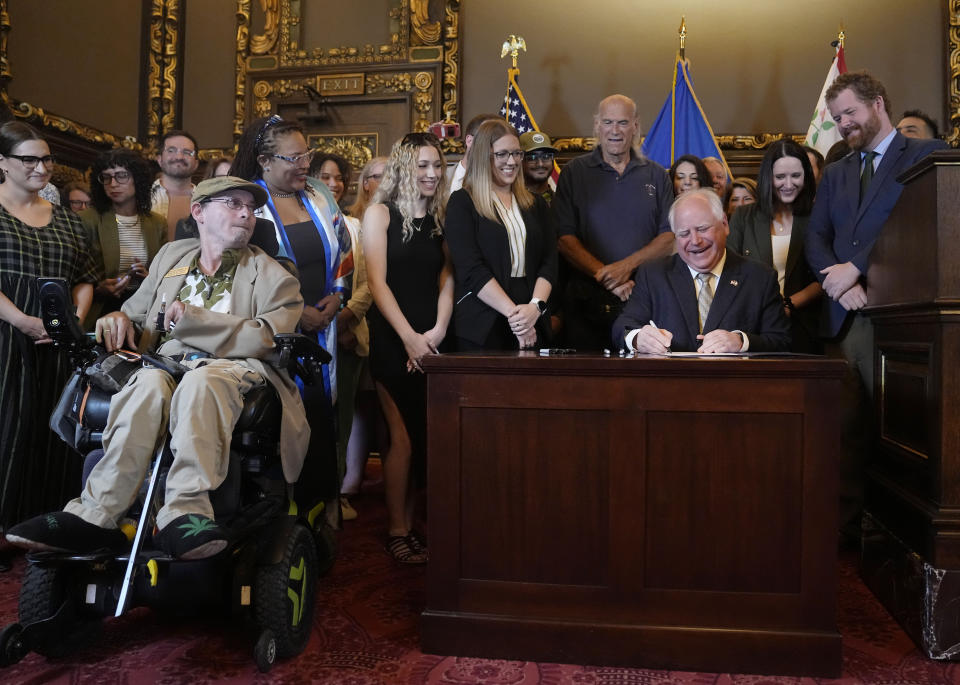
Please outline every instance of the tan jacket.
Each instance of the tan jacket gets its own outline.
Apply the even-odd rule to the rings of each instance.
[[[294,483],[300,474],[309,441],[310,431],[298,388],[285,372],[277,370],[263,361],[275,348],[273,338],[276,333],[293,333],[302,314],[303,303],[298,280],[256,246],[244,249],[236,270],[231,295],[231,314],[214,312],[188,304],[171,338],[157,350],[167,356],[198,349],[218,358],[244,359],[251,367],[261,373],[276,390],[282,402],[281,456],[285,480]],[[199,252],[199,239],[185,239],[166,244],[156,256],[147,278],[134,295],[124,303],[122,309],[142,331],[139,342],[139,351],[149,351],[157,342],[161,334],[154,329],[164,294],[168,304],[174,301],[183,285],[190,263]]]

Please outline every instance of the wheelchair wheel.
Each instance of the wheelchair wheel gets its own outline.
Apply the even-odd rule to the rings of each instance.
[[[276,639],[273,633],[270,629],[265,629],[261,634],[255,646],[254,653],[254,658],[258,668],[261,673],[268,673],[272,668],[276,659]]]
[[[59,612],[64,603],[74,601],[69,595],[70,588],[66,568],[59,566],[42,566],[31,562],[27,567],[23,578],[18,607],[19,623],[24,626],[51,618]],[[73,613],[74,607],[67,607],[67,611],[61,614],[63,623],[59,623],[56,639],[45,640],[30,644],[31,649],[46,657],[58,657],[66,655],[94,639],[99,631],[100,621],[95,619],[80,619]]]
[[[0,632],[0,667],[5,667],[18,663],[29,651],[23,643],[21,639],[22,627],[18,622],[7,626]]]
[[[289,658],[302,652],[310,637],[316,593],[318,562],[315,541],[312,532],[300,522],[291,529],[282,560],[278,563],[261,567],[257,570],[254,601],[254,612],[257,622],[264,631],[271,630],[276,641],[276,658]]]

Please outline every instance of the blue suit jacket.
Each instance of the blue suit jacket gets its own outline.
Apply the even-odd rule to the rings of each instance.
[[[827,266],[850,262],[858,268],[865,280],[871,250],[883,226],[900,196],[903,186],[895,180],[898,175],[934,150],[947,147],[943,141],[910,139],[896,133],[889,147],[881,159],[863,202],[859,202],[859,190],[861,161],[859,152],[854,152],[825,168],[807,229],[806,254],[807,260],[818,279],[822,282],[825,277],[819,271]],[[829,338],[838,334],[848,314],[840,304],[824,297],[826,303],[821,324],[821,333]]]
[[[748,336],[750,352],[773,351],[788,351],[790,344],[790,325],[783,311],[776,271],[766,265],[747,259],[728,249],[724,266],[704,328],[708,332],[715,329],[740,330]],[[660,328],[670,331],[673,335],[671,347],[672,351],[695,351],[701,344],[696,337],[699,331],[698,310],[694,281],[687,266],[677,254],[643,264],[636,272],[636,285],[623,311],[614,324],[612,337],[618,348],[625,348],[625,334],[654,320]]]

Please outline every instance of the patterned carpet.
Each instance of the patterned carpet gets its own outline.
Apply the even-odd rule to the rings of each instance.
[[[446,685],[652,685],[669,682],[696,685],[815,683],[930,684],[960,683],[960,664],[936,662],[924,658],[856,576],[855,558],[845,558],[840,564],[839,626],[843,637],[843,679],[837,680],[679,672],[444,657],[423,654],[418,647],[418,615],[424,604],[424,569],[398,567],[386,556],[381,543],[386,518],[380,495],[366,495],[357,502],[360,519],[345,524],[338,560],[330,574],[321,580],[321,601],[314,619],[314,632],[306,651],[297,659],[279,664],[268,674],[259,674],[252,660],[253,633],[219,619],[179,620],[140,610],[106,623],[97,645],[66,660],[49,661],[35,653],[0,673],[2,683],[124,683],[132,685],[143,683],[333,683],[347,685],[429,684]],[[0,625],[16,620],[17,596],[24,563],[20,557],[11,572],[0,574]]]

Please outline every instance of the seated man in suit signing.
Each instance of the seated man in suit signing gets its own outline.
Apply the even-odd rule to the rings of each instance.
[[[613,339],[622,348],[644,353],[663,354],[669,351],[693,351],[705,353],[788,350],[790,342],[789,323],[784,314],[775,271],[765,265],[748,260],[725,248],[729,228],[720,198],[711,188],[689,191],[678,197],[669,210],[668,220],[676,241],[676,254],[640,266],[635,275],[636,285],[622,313],[614,323]]]

